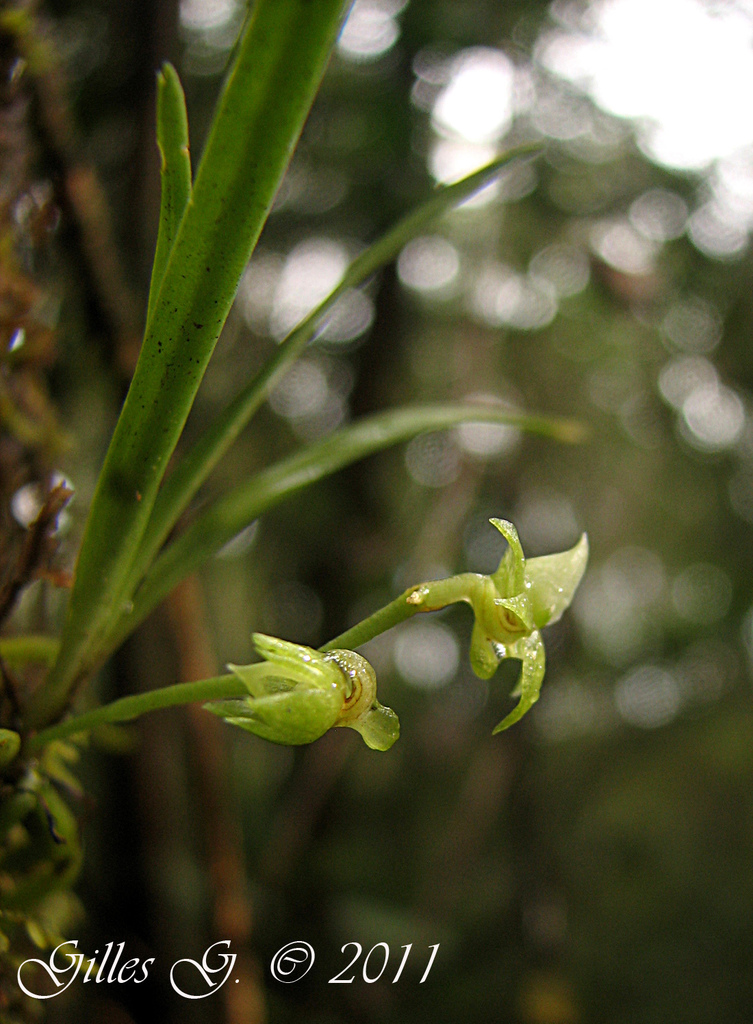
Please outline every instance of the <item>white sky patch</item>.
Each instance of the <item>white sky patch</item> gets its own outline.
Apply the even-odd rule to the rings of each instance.
[[[27,528],[34,522],[42,508],[43,503],[39,487],[35,482],[24,485],[15,492],[11,500],[11,511],[14,518],[22,527]]]
[[[221,29],[228,25],[237,15],[238,5],[236,0],[181,0],[179,11],[180,21],[183,27],[198,32],[204,32]]]
[[[619,714],[628,724],[647,729],[657,728],[669,724],[681,710],[682,698],[676,678],[669,671],[653,665],[643,665],[631,671],[618,682],[615,689],[615,701]]]
[[[463,451],[473,457],[484,459],[508,452],[518,447],[520,440],[520,430],[512,425],[489,423],[476,423],[471,422],[462,425],[456,429],[456,436],[459,444]]]
[[[687,398],[695,391],[702,388],[718,389],[719,379],[716,369],[709,360],[698,356],[679,356],[667,363],[660,372],[658,380],[659,391],[667,403],[676,409],[681,409]]]
[[[603,111],[634,121],[639,146],[651,161],[678,171],[710,171],[707,200],[691,218],[689,228],[692,241],[710,257],[723,259],[739,256],[747,245],[747,234],[753,226],[753,106],[747,100],[753,93],[753,7],[743,0],[712,4],[696,0],[597,0],[578,14],[576,8],[554,4],[553,15],[564,12],[561,27],[542,34],[535,52],[541,66],[586,92]]]
[[[412,686],[423,689],[435,689],[447,684],[454,677],[459,665],[459,645],[453,632],[444,623],[429,621],[431,622],[412,622],[403,627],[395,642],[394,652],[396,665],[403,678]]]
[[[634,275],[644,275],[652,272],[659,245],[638,233],[627,220],[618,219],[601,221],[595,225],[591,233],[591,241],[594,249],[603,260],[618,271]]]
[[[497,327],[507,326],[520,330],[535,330],[544,328],[554,319],[558,308],[555,288],[541,276],[526,276],[518,274],[505,264],[490,263],[478,273],[470,301],[471,311],[490,326]]]
[[[429,157],[429,167],[434,179],[443,184],[449,184],[459,180],[479,169],[494,159],[497,153],[496,146],[473,144],[461,139],[438,138],[434,141]],[[482,190],[488,199],[493,197],[499,189],[493,181],[489,186]],[[482,193],[478,193],[473,199]]]
[[[478,47],[462,51],[452,63],[449,82],[439,95],[433,108],[433,123],[440,132],[458,137],[475,144],[485,144],[498,141],[507,131],[511,125],[514,107],[515,72],[512,63],[501,51],[492,48]]]
[[[584,250],[564,243],[555,243],[539,251],[531,260],[529,271],[531,277],[545,280],[555,291],[558,297],[568,297],[583,291],[589,282],[590,268],[588,256]]]
[[[670,307],[662,322],[662,330],[667,339],[678,349],[691,353],[705,354],[714,350],[719,344],[722,334],[721,319],[716,309],[702,298],[692,296],[682,302],[677,302]]]
[[[489,47],[472,47],[464,50],[443,64],[442,70],[446,83],[434,100],[432,110],[432,124],[439,136],[429,157],[430,170],[437,181],[447,183],[469,174],[494,158],[497,145],[511,127],[516,107],[516,70],[509,58],[499,50]]]
[[[644,120],[640,133],[641,143],[649,157],[669,167],[700,170],[719,157],[729,155],[753,140],[753,109],[742,100],[753,93],[753,16],[739,4],[709,5],[696,0],[602,0],[590,7],[582,31],[556,31],[542,38],[538,50],[539,59],[549,70],[586,88],[600,107],[619,117]]]
[[[446,486],[454,482],[460,473],[461,465],[460,453],[453,437],[444,433],[431,433],[417,436],[407,446],[404,457],[407,470],[412,478],[419,484],[426,487],[438,488]]]
[[[743,402],[736,392],[723,384],[710,384],[700,386],[692,391],[684,401],[682,407],[681,432],[692,446],[702,451],[711,452],[720,451],[733,445],[742,434],[745,424],[745,411]]]
[[[642,194],[630,205],[629,218],[632,225],[641,235],[654,242],[664,242],[680,237],[685,229],[688,213],[687,205],[682,198],[674,193],[662,188],[654,188]]]

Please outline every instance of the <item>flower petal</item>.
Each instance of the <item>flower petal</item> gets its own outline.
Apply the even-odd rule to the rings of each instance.
[[[301,687],[285,693],[277,693],[257,699],[252,698],[238,702],[226,701],[204,704],[205,709],[224,718],[229,724],[236,725],[264,739],[283,745],[297,745],[311,743],[333,727],[342,706],[343,695],[340,686],[333,684],[328,689]]]
[[[256,651],[266,660],[278,668],[282,677],[314,684],[320,683],[325,686],[337,678],[339,670],[326,656],[309,647],[255,632],[252,637]]]
[[[538,701],[545,670],[545,655],[543,641],[539,632],[535,631],[530,635],[505,648],[509,657],[520,658],[522,662],[522,673],[511,695],[521,695],[518,704],[493,730],[494,735],[507,729],[521,718]]]
[[[498,637],[492,637],[500,642],[508,642],[514,638],[516,634],[529,633],[535,628],[529,594],[521,593],[512,597],[496,599],[495,604],[499,610],[501,627],[503,632],[508,632],[512,635],[506,640],[502,634]]]
[[[526,566],[526,573],[535,626],[539,628],[557,621],[572,601],[576,589],[586,569],[589,550],[587,536],[585,532],[574,547],[566,551],[550,555],[529,559]]]
[[[349,722],[340,722],[336,724],[352,728],[359,732],[367,746],[374,750],[387,751],[399,737],[399,720],[397,714],[391,709],[382,705],[375,701],[371,708],[357,719]]]
[[[499,663],[499,659],[493,645],[488,638],[477,618],[474,624],[471,637],[469,654],[472,669],[475,675],[482,679],[490,679],[496,671]]]
[[[524,574],[526,563],[518,533],[515,527],[511,522],[491,517],[490,522],[504,537],[508,545],[497,570],[491,577],[494,582],[500,597],[511,597],[522,592],[524,588],[525,580]]]

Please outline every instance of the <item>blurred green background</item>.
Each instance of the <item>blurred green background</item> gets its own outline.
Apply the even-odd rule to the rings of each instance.
[[[415,620],[367,645],[383,700],[399,713],[403,736],[388,754],[373,753],[346,729],[301,750],[278,748],[219,724],[210,736],[192,715],[164,712],[139,727],[139,744],[127,757],[91,752],[84,771],[97,808],[86,813],[87,867],[79,892],[89,912],[81,943],[90,951],[113,939],[156,959],[151,986],[109,986],[51,1007],[52,1020],[80,1019],[83,1005],[101,1021],[446,1022],[725,1024],[749,1019],[753,990],[753,717],[751,713],[753,464],[751,407],[753,271],[747,233],[753,225],[753,14],[744,0],[596,0],[592,3],[468,0],[357,0],[199,396],[185,439],[197,436],[290,327],[337,281],[347,260],[439,182],[470,172],[510,143],[542,138],[546,150],[404,248],[398,261],[340,309],[220,467],[212,492],[359,415],[406,402],[481,397],[520,409],[574,417],[590,427],[588,442],[572,448],[491,425],[426,436],[321,483],[247,530],[130,643],[101,678],[109,696],[185,678],[197,664],[249,661],[253,629],[317,646],[416,581],[453,572],[494,570],[504,542],[486,520],[495,515],[515,521],[528,556],[562,549],[589,532],[591,564],[570,613],[545,633],[548,665],[542,700],[518,727],[492,738],[519,666],[506,662],[488,684],[474,678],[467,662],[471,612],[462,608]],[[74,443],[59,465],[77,488],[65,550],[71,559],[132,360],[155,234],[159,184],[153,125],[154,72],[164,58],[174,60],[186,87],[195,156],[245,10],[240,0],[50,0],[41,11],[64,67],[75,135],[67,159],[96,170],[110,205],[118,288],[98,280],[80,216],[63,209],[55,276],[62,299],[53,395]],[[167,965],[233,933],[249,952],[243,1003],[180,1000],[169,987]],[[390,944],[391,962],[381,981],[343,985],[326,983],[349,961],[353,942]],[[275,950],[298,938],[315,946],[316,965],[298,985],[279,985],[268,972]],[[406,943],[414,945],[401,980],[391,982]],[[230,857],[233,899],[218,910]],[[418,983],[434,943],[441,946],[428,980]],[[39,172],[56,182],[66,169],[54,161]]]

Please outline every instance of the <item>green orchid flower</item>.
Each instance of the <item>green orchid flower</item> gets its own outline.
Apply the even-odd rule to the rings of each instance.
[[[358,645],[415,613],[434,611],[456,602],[470,603],[475,615],[469,654],[474,673],[485,680],[492,677],[503,659],[512,658],[522,661],[522,671],[512,695],[520,698],[515,708],[494,729],[495,734],[517,722],[538,700],[545,671],[545,651],[540,629],[558,620],[571,602],[588,563],[588,542],[584,533],[573,549],[550,555],[526,560],[515,526],[503,519],[489,520],[505,538],[508,546],[496,572],[490,575],[467,573],[414,586],[399,598],[332,642]],[[291,745],[311,743],[331,728],[345,726],[358,730],[371,749],[387,750],[400,734],[397,715],[376,700],[376,677],[367,660],[347,648],[322,651],[255,633],[253,643],[264,661],[250,666],[228,666],[247,688],[250,697],[212,702],[204,707],[231,723],[273,742]]]
[[[205,708],[229,722],[270,741],[286,745],[309,744],[334,727],[346,726],[359,732],[371,749],[388,750],[399,736],[399,721],[394,711],[376,701],[376,675],[367,660],[350,650],[336,650],[323,654],[311,648],[261,634],[253,634],[255,650],[266,660],[251,666],[227,666],[243,683],[249,691],[250,697],[207,703]]]
[[[406,601],[418,611],[431,611],[461,601],[471,605],[475,618],[470,647],[471,666],[477,676],[486,680],[495,673],[501,659],[514,658],[522,661],[522,673],[511,695],[521,698],[514,710],[495,727],[495,733],[506,729],[520,719],[538,699],[545,670],[545,652],[540,630],[545,626],[556,622],[570,604],[587,565],[588,543],[586,534],[568,551],[526,560],[515,526],[508,521],[492,518],[491,522],[506,539],[508,546],[496,572],[488,576],[468,573],[420,585],[409,592]]]

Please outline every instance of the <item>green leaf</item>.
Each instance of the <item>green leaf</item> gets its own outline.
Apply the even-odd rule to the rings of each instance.
[[[157,79],[157,142],[161,156],[161,198],[158,234],[149,294],[147,322],[151,316],[182,217],[190,199],[192,185],[187,114],[184,95],[177,72],[169,63],[165,63]]]
[[[77,681],[91,672],[101,640],[127,596],[130,569],[150,517],[160,483],[233,300],[240,276],[253,250],[312,101],[348,4],[343,0],[256,0],[225,85],[196,177],[192,198],[183,215],[153,306],[137,367],[101,472],[85,530],[59,656],[45,686],[38,689],[27,712],[28,725],[38,727],[60,716]]]
[[[536,155],[541,150],[538,144],[518,146],[463,180],[438,190],[423,204],[403,218],[384,235],[353,260],[338,286],[284,339],[273,356],[254,379],[245,387],[187,453],[165,481],[157,497],[151,517],[129,576],[129,593],[133,592],[189,502],[273,388],[311,340],[339,298],[348,291],[359,286],[381,267],[393,260],[408,241],[454,206],[466,199],[489,182],[509,163]]]
[[[562,440],[569,440],[578,435],[578,426],[572,422],[513,413],[492,405],[451,404],[398,409],[374,415],[341,430],[256,475],[216,501],[176,540],[154,562],[128,609],[107,641],[107,649],[113,649],[156,607],[181,579],[196,569],[257,517],[297,491],[364,457],[428,431],[444,429],[466,422],[499,422]]]

